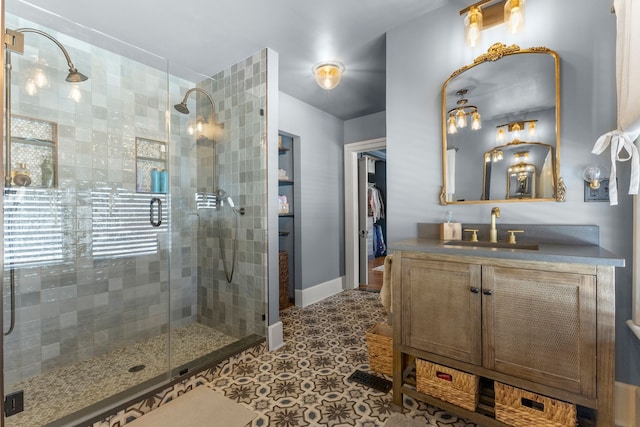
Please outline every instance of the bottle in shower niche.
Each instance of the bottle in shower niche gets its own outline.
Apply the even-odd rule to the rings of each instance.
[[[160,183],[159,184],[159,192],[162,193],[167,193],[167,178],[168,180],[166,169],[165,171],[164,169],[160,171],[159,176]]]
[[[54,178],[54,169],[52,160],[46,157],[41,164],[41,176],[42,186],[47,188],[53,186]]]
[[[160,178],[158,169],[154,168],[151,171],[151,192],[155,193],[159,192],[160,188]]]

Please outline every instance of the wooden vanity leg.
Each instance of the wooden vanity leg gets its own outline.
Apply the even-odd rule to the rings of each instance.
[[[393,387],[392,391],[393,395],[393,403],[401,410],[403,406],[402,384],[403,380],[402,377],[406,358],[404,354],[394,351],[393,358]]]
[[[615,423],[615,402],[614,398],[615,386],[615,273],[614,267],[599,266],[597,270],[597,303],[598,311],[597,334],[597,398],[598,404],[596,422],[596,427],[612,427]]]

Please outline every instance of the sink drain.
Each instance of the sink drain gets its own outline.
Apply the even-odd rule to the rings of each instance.
[[[146,366],[143,364],[139,365],[136,365],[128,369],[129,372],[133,373],[138,372],[144,369],[145,369]]]

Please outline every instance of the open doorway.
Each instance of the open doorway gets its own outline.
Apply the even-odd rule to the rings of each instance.
[[[359,251],[358,255],[359,263],[359,277],[358,282],[360,290],[375,291],[380,291],[383,281],[384,261],[387,254],[386,241],[386,148],[359,153],[358,164],[358,217]]]
[[[345,264],[346,288],[359,288],[369,290],[379,290],[382,285],[383,265],[386,253],[386,138],[345,144]]]

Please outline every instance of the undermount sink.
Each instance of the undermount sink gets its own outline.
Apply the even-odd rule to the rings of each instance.
[[[539,248],[538,244],[528,243],[515,243],[515,244],[504,242],[484,242],[480,241],[476,242],[460,240],[453,240],[449,241],[445,241],[443,244],[447,246],[457,246],[473,248],[500,248],[515,249],[534,250],[538,250]]]

